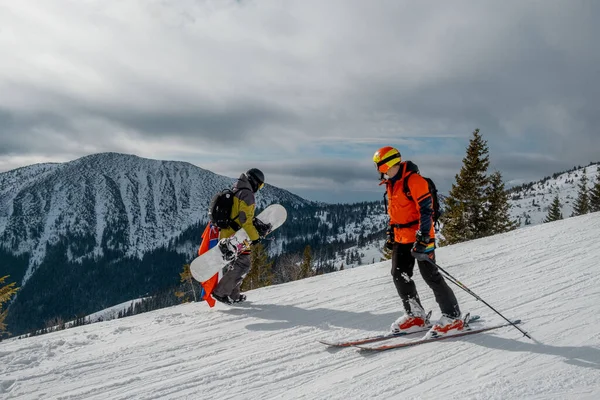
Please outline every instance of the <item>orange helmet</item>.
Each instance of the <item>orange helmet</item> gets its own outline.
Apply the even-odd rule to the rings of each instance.
[[[381,174],[386,174],[390,168],[397,164],[401,162],[401,157],[400,152],[396,149],[392,147],[387,146],[380,149],[376,151],[373,157],[373,160],[376,165],[376,167]]]

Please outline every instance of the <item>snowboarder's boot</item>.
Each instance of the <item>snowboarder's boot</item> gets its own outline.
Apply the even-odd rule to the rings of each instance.
[[[246,295],[244,294],[240,294],[238,298],[233,301],[235,303],[240,303],[245,301],[246,299]]]
[[[224,296],[219,296],[214,293],[211,294],[214,299],[222,303],[230,305],[234,303],[228,295]]]

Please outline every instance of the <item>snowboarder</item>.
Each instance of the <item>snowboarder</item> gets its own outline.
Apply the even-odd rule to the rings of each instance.
[[[445,335],[449,332],[463,329],[464,325],[456,297],[438,270],[428,259],[435,261],[435,230],[433,224],[433,202],[427,181],[418,172],[416,165],[409,161],[402,162],[400,151],[390,146],[379,149],[372,158],[385,186],[389,203],[387,209],[390,219],[385,247],[392,251],[392,272],[393,280],[406,312],[392,324],[391,328],[394,333],[417,331],[428,325],[427,316],[421,304],[412,276],[416,258],[422,278],[432,290],[442,313],[441,319],[431,327],[426,336],[432,337]],[[405,192],[405,188],[409,189],[410,197]]]
[[[264,175],[258,168],[252,168],[242,174],[233,186],[234,198],[231,213],[232,226],[221,230],[218,239],[228,238],[234,235],[239,228],[245,230],[253,246],[260,242],[262,238],[269,230],[270,226],[254,218],[255,212],[255,193],[264,186]],[[240,293],[240,288],[251,267],[250,250],[243,252],[233,261],[212,293],[213,298],[227,304],[237,303],[246,300],[246,295]]]

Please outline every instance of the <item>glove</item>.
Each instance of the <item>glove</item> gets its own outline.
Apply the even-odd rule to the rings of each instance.
[[[411,251],[411,255],[416,259],[420,261],[431,260],[433,256],[433,252],[435,249],[435,239],[433,239],[428,236],[423,235],[419,230],[416,235],[416,240]]]
[[[259,237],[258,239],[254,240],[251,242],[251,246],[254,246],[262,241],[262,238]]]
[[[260,220],[256,218],[253,219],[253,224],[260,236],[263,237],[267,235],[271,230],[272,226],[270,223],[265,223]]]
[[[386,231],[387,239],[385,243],[384,247],[389,250],[393,250],[394,242],[395,244],[395,239],[394,228],[390,226]]]

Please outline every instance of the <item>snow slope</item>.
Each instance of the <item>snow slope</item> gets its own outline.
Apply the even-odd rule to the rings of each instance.
[[[386,329],[399,314],[400,303],[389,275],[389,261],[248,292],[250,303],[235,308],[219,304],[212,310],[204,303],[188,304],[131,317],[94,324],[27,339],[0,342],[0,398],[5,399],[271,399],[600,399],[600,276],[598,268],[599,249],[583,239],[596,237],[600,231],[600,214],[595,214],[524,228],[506,234],[439,249],[438,260],[454,276],[510,318],[523,318],[523,326],[537,341],[526,339],[515,328],[505,328],[484,334],[376,354],[365,354],[353,349],[331,350],[315,341],[322,338],[335,339],[375,334]],[[487,325],[501,322],[501,318],[463,291],[454,288],[463,310],[482,315]],[[435,317],[440,315],[429,290],[416,272],[416,282],[425,306],[433,308]]]

